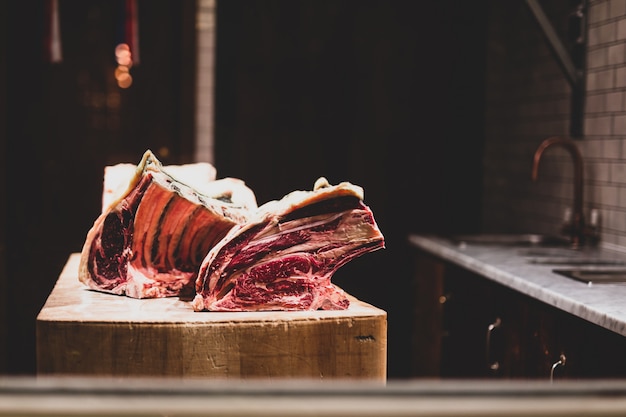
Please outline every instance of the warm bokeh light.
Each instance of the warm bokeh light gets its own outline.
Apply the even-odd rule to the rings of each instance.
[[[132,84],[132,76],[128,73],[124,73],[118,78],[117,79],[118,86],[121,88],[127,88],[131,86]]]
[[[158,154],[160,158],[166,158],[170,156],[170,151],[168,147],[164,146],[163,146],[158,149]]]
[[[128,44],[124,43],[121,43],[117,45],[115,51],[116,55],[118,55],[124,52],[130,51],[130,48]]]
[[[118,66],[115,70],[115,78],[118,79],[125,74],[128,74],[129,72],[129,68],[125,66]]]
[[[116,59],[118,64],[124,66],[128,66],[128,67],[132,66],[132,54],[128,45],[124,43],[117,45],[115,51]]]
[[[125,43],[121,43],[116,46],[115,51],[116,60],[118,64],[117,68],[115,70],[115,78],[119,87],[122,88],[129,88],[132,84],[132,77],[129,72],[132,65],[132,54],[129,45]]]
[[[128,67],[132,66],[132,60],[130,57],[130,53],[127,55],[119,56],[117,60],[119,65],[127,66]]]
[[[129,54],[130,52],[130,48],[128,44],[122,43],[120,44],[118,44],[115,49],[115,53],[116,57],[119,57],[125,54]]]

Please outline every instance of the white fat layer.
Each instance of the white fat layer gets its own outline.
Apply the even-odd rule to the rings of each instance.
[[[182,272],[175,269],[166,273],[160,273],[152,268],[137,268],[131,263],[128,267],[128,279],[126,284],[125,293],[129,296],[135,298],[145,298],[156,297],[167,293],[172,289],[180,289],[189,281],[193,274],[188,272]]]

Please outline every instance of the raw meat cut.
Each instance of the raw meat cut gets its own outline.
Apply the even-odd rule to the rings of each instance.
[[[212,248],[202,263],[196,282],[196,294],[191,304],[195,311],[236,311],[345,309],[349,307],[349,301],[345,293],[331,282],[331,278],[338,268],[355,258],[369,252],[384,248],[385,242],[371,210],[363,201],[363,189],[346,181],[332,187],[325,178],[319,178],[312,191],[293,191],[281,199],[269,202],[260,206],[255,217],[246,223],[234,226],[220,242]]]
[[[95,221],[88,233],[82,249],[79,270],[79,280],[92,289],[137,298],[151,298],[175,296],[185,294],[193,296],[195,279],[200,265],[211,247],[221,240],[233,226],[247,221],[252,209],[257,209],[255,196],[242,180],[227,178],[211,182],[211,195],[203,194],[176,179],[164,170],[160,162],[149,149],[144,154],[125,190],[112,200]]]
[[[135,164],[127,163],[120,163],[115,165],[105,166],[104,171],[102,205],[102,212],[107,208],[120,192],[124,192],[129,182],[134,175],[137,167]],[[163,166],[163,170],[180,181],[197,190],[201,190],[201,187],[210,182],[216,180],[216,169],[212,164],[205,162],[199,162],[195,163],[178,165],[167,165]]]

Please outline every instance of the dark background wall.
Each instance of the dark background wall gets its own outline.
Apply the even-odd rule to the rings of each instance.
[[[3,143],[6,154],[6,192],[1,195],[6,208],[6,313],[7,351],[5,368],[8,373],[32,373],[35,369],[35,320],[70,253],[80,251],[87,232],[100,212],[104,166],[121,162],[138,163],[145,149],[154,149],[165,164],[188,161],[193,153],[193,78],[195,43],[187,41],[194,32],[193,2],[158,0],[140,2],[141,62],[130,70],[135,82],[130,89],[119,89],[114,79],[115,61],[114,48],[120,41],[118,29],[124,23],[121,0],[59,1],[59,8],[63,55],[63,63],[53,64],[44,59],[44,1],[7,1],[5,17],[8,39],[5,57],[7,64],[7,128]]]
[[[389,312],[389,377],[408,377],[406,362],[410,354],[411,266],[406,237],[409,232],[448,233],[479,229],[480,210],[486,2],[447,1],[433,2],[390,0],[347,1],[218,0],[216,44],[215,161],[219,177],[232,176],[245,180],[261,203],[297,189],[309,189],[320,175],[335,183],[348,180],[365,188],[365,198],[387,239],[387,249],[363,256],[337,271],[334,281],[352,294]],[[80,250],[85,234],[99,212],[103,166],[118,162],[138,162],[145,148],[156,150],[165,163],[193,162],[194,1],[140,0],[141,65],[131,70],[136,82],[128,90],[119,90],[111,79],[119,0],[60,1],[64,62],[55,66],[41,60],[43,5],[31,0],[5,4],[7,24],[6,130],[2,138],[6,161],[3,206],[6,211],[4,240],[6,271],[1,287],[6,289],[0,330],[6,334],[4,373],[34,373],[34,322],[69,254]]]

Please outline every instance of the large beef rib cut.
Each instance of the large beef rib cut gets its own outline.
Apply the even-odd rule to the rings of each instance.
[[[316,181],[313,191],[293,191],[279,200],[270,201],[260,206],[254,218],[245,223],[234,226],[223,239],[212,248],[202,263],[196,282],[196,294],[192,304],[194,311],[233,311],[345,309],[349,307],[349,300],[343,290],[331,283],[331,278],[338,268],[357,257],[385,247],[384,238],[369,207],[363,203],[363,188],[345,181],[332,187],[324,177]]]
[[[254,194],[241,180],[230,178],[214,181],[208,184],[204,194],[171,176],[149,149],[144,154],[126,188],[114,198],[97,218],[88,233],[81,252],[78,279],[91,289],[136,298],[151,298],[177,296],[188,293],[189,297],[193,296],[195,280],[200,265],[211,247],[221,240],[232,227],[247,221],[252,210],[257,208]]]

